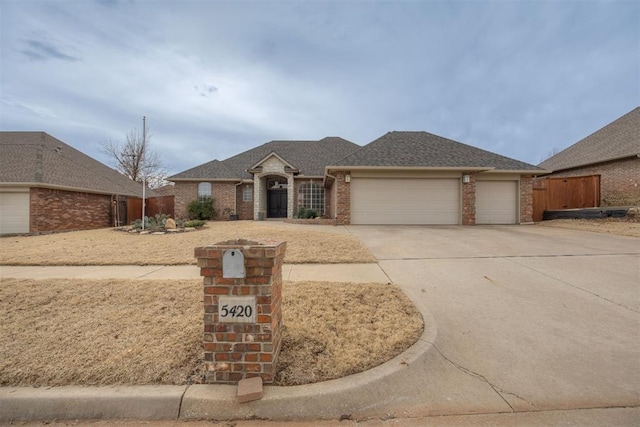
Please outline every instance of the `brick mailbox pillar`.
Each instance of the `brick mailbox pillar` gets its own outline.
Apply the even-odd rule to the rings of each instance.
[[[281,341],[282,317],[281,313],[282,267],[287,242],[232,240],[194,249],[203,280],[204,300],[204,333],[203,337],[205,378],[205,383],[235,384],[242,379],[260,376],[265,383],[273,382]]]

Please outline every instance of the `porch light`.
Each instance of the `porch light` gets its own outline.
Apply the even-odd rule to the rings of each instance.
[[[345,181],[346,183],[350,183],[351,179],[351,178],[350,174],[346,174],[345,177]]]

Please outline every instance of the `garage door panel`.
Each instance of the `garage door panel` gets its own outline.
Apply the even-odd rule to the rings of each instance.
[[[518,185],[517,181],[478,181],[476,184],[476,224],[517,224],[517,211]]]
[[[351,223],[356,224],[459,224],[459,181],[455,179],[391,179],[353,178],[351,185]]]
[[[0,234],[29,233],[29,193],[21,192],[0,192]]]

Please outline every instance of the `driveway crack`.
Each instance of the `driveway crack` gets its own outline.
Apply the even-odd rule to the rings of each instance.
[[[506,391],[490,382],[485,376],[481,374],[471,370],[455,362],[443,354],[437,346],[433,343],[431,343],[438,353],[448,362],[459,370],[470,376],[477,378],[481,380],[491,387],[496,394],[503,400],[505,404],[509,406],[511,412],[515,412],[514,408],[504,396],[506,394],[513,396],[522,401],[525,402],[531,406],[535,406],[533,403],[528,401],[515,393]]]
[[[519,265],[529,269],[547,277],[551,278],[566,285],[583,292],[593,296],[597,298],[625,309],[635,313],[640,314],[640,311],[636,310],[633,308],[617,302],[603,296],[571,283],[554,276],[522,263],[518,262],[514,260],[510,260]]]

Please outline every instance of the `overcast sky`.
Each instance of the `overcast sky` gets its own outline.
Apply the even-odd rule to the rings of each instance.
[[[640,104],[640,1],[266,1],[0,0],[1,51],[0,130],[44,131],[104,163],[112,164],[99,148],[107,141],[124,141],[128,131],[141,128],[144,115],[152,135],[151,143],[172,175],[216,158],[221,160],[274,139],[317,140],[327,136],[340,136],[363,146],[391,130],[423,130],[533,164],[589,135]]]

